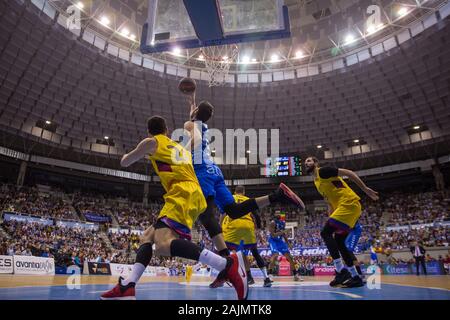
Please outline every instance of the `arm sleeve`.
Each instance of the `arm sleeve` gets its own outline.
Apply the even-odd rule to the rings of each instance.
[[[324,167],[319,169],[319,174],[320,178],[325,179],[327,179],[333,177],[337,177],[338,175],[338,168],[330,167]]]

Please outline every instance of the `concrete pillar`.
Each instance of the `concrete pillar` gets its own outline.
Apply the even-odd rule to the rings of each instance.
[[[22,161],[19,172],[17,180],[17,185],[18,187],[22,187],[24,182],[25,177],[27,168],[27,163],[26,161]]]
[[[434,178],[436,186],[436,188],[438,191],[442,191],[446,188],[445,187],[444,177],[440,169],[439,163],[436,160],[436,164],[432,165],[432,171]]]
[[[144,185],[143,203],[144,208],[145,207],[148,206],[148,202],[149,188],[149,183],[147,182],[145,182]]]

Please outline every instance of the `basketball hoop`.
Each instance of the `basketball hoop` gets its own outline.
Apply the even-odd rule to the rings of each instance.
[[[235,62],[239,52],[238,46],[234,44],[229,45],[215,46],[201,48],[201,52],[204,60],[206,69],[210,77],[209,83],[209,87],[225,85],[228,76],[231,64],[234,60]]]

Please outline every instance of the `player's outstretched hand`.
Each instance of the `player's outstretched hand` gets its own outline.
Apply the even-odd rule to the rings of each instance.
[[[365,192],[372,200],[377,201],[379,198],[378,192],[375,191],[370,188],[367,188],[364,190]]]

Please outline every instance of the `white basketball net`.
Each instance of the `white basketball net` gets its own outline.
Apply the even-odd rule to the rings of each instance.
[[[226,83],[232,61],[236,61],[239,51],[238,46],[234,44],[230,45],[214,46],[201,48],[201,52],[204,60],[206,69],[210,77],[209,84],[210,87],[223,85]]]

